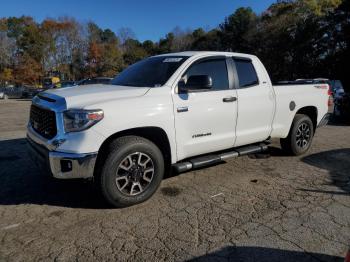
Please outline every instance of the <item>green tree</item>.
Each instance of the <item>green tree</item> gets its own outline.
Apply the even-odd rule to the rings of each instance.
[[[342,0],[298,0],[297,3],[298,7],[303,10],[301,11],[304,12],[310,12],[315,15],[319,16],[323,16],[328,14],[329,12],[333,12],[333,10],[339,6],[342,2]]]
[[[167,53],[171,52],[171,48],[173,44],[175,36],[174,37],[174,33],[168,33],[165,38],[161,38],[158,43],[159,51],[159,53]]]
[[[158,52],[158,47],[154,42],[150,40],[147,40],[142,43],[142,47],[146,52],[149,55],[154,55],[158,53],[159,51]]]
[[[196,36],[193,43],[192,44],[191,48],[192,50],[205,51],[217,51],[224,50],[221,39],[221,33],[218,29],[214,29],[206,33],[199,35]]]
[[[124,50],[123,57],[125,65],[128,65],[136,62],[144,58],[148,55],[146,51],[143,47],[141,43],[137,40],[133,39],[127,39],[124,44]]]
[[[205,36],[206,32],[202,29],[204,28],[199,28],[197,29],[192,32],[192,37],[193,35],[194,40],[196,40],[200,38]]]
[[[109,29],[104,30],[100,29],[97,25],[93,23],[89,23],[88,28],[89,36],[88,34],[89,43],[87,59],[87,72],[89,77],[102,76],[113,76],[120,71],[123,67],[123,58],[121,50],[119,47],[119,40],[115,33]]]
[[[350,67],[350,0],[345,0],[332,12],[330,12],[324,17],[323,22],[324,33],[320,41],[320,45],[322,45],[323,50],[328,50],[323,57],[322,55],[319,65],[315,70],[322,72],[322,74],[330,78],[342,79],[345,88],[350,92],[350,80],[348,71]]]
[[[251,50],[249,41],[247,38],[247,36],[252,29],[256,26],[257,22],[257,15],[253,12],[251,8],[238,8],[233,14],[226,18],[224,22],[220,26],[221,31],[222,45],[225,50],[240,52],[248,52]]]

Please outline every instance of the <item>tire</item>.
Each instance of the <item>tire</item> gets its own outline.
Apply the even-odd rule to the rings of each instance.
[[[153,143],[147,139],[135,136],[126,136],[117,139],[111,143],[107,157],[102,166],[99,182],[101,191],[104,197],[109,203],[115,207],[125,207],[137,204],[145,201],[153,195],[159,186],[164,176],[164,158],[159,148]]]
[[[312,120],[306,115],[300,114],[296,114],[294,119],[289,133],[286,138],[280,140],[281,147],[288,155],[292,155],[296,156],[301,155],[307,152],[311,146],[314,134],[314,126]]]

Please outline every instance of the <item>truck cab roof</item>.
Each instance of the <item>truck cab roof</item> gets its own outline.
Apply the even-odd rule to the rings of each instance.
[[[229,56],[227,57],[233,56],[249,58],[251,59],[256,57],[256,56],[243,53],[226,52],[218,51],[183,51],[185,52],[170,53],[158,55],[156,56],[186,56],[190,57],[195,56],[206,56],[204,55],[213,56]]]

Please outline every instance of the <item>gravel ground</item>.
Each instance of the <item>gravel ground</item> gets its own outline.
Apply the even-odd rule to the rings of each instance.
[[[276,142],[271,145],[269,154],[238,158],[219,165],[179,175],[171,175],[163,181],[157,193],[146,203],[123,209],[109,209],[97,195],[91,183],[84,181],[56,181],[37,169],[28,159],[26,149],[25,131],[30,101],[0,101],[0,261],[62,260],[67,261],[125,260],[140,261],[182,261],[186,260],[221,261],[342,261],[350,242],[350,126],[330,125],[317,131],[312,148],[307,155],[300,157],[285,157]]]

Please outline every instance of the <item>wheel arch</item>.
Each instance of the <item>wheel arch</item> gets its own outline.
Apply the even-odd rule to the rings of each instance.
[[[164,157],[165,165],[166,170],[171,167],[171,148],[169,139],[167,134],[162,128],[153,126],[149,126],[145,127],[140,127],[123,130],[115,133],[109,136],[102,144],[99,149],[96,162],[94,175],[98,174],[102,164],[108,153],[108,147],[112,141],[118,138],[126,136],[137,136],[142,137],[149,140],[155,144],[161,151]]]
[[[299,110],[295,113],[298,114],[303,114],[309,116],[313,124],[314,131],[316,130],[317,126],[318,116],[318,112],[317,107],[313,106],[308,106],[297,109]]]

